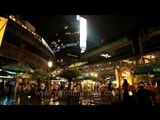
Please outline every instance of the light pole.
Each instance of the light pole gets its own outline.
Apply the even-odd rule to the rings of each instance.
[[[50,78],[50,68],[51,68],[53,64],[52,61],[48,61],[49,72],[49,76],[48,81]]]

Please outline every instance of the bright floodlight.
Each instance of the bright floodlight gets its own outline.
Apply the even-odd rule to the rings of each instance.
[[[85,52],[86,48],[87,32],[87,20],[85,18],[81,17],[78,15],[77,16],[77,20],[81,21],[80,22],[80,43],[81,53]]]
[[[48,67],[52,67],[52,61],[49,61],[48,63]]]

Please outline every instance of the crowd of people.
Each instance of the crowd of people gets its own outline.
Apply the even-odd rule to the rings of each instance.
[[[127,79],[124,79],[123,88],[123,104],[126,105],[131,105],[146,106],[154,106],[156,103],[154,91],[155,90],[151,89],[155,87],[150,84],[145,84],[145,83],[141,81],[138,83],[137,84],[137,88],[130,87],[129,82],[128,84]],[[132,92],[132,95],[129,95],[129,92]]]
[[[15,84],[11,84],[13,83],[10,81],[5,81],[3,78],[1,83],[0,81],[0,98],[5,100],[0,104],[5,104],[3,105],[7,104],[14,104],[14,98],[13,100],[14,96],[14,90]],[[5,102],[6,101],[8,102]],[[12,103],[11,102],[12,100]]]
[[[53,82],[47,81],[39,81],[39,80],[36,82],[22,81],[18,86],[17,90],[17,94],[21,100],[19,104],[28,104],[29,98],[30,100],[30,104],[34,104],[39,105],[41,104],[42,99],[48,98],[52,98],[52,103],[57,100],[59,101],[61,105],[65,104],[70,105],[76,105],[81,104],[81,100],[85,98],[90,98],[92,94],[93,90],[92,89],[85,86],[82,87],[81,83],[73,83],[69,89],[68,87],[68,83]],[[94,87],[94,92],[96,90],[100,95],[100,99],[103,100],[107,98],[117,98],[117,103],[119,100],[119,96],[122,95],[123,104],[126,105],[150,106],[152,106],[158,103],[158,95],[159,90],[153,85],[145,83],[142,81],[139,82],[135,85],[130,86],[126,78],[125,80],[124,78],[121,93],[120,90],[115,84],[111,82],[102,84],[98,86]],[[15,93],[15,85],[14,85],[9,82],[5,82],[2,78],[2,82],[0,82],[0,97],[6,98],[8,101],[12,99],[13,101],[13,97]],[[111,101],[114,99],[108,99]],[[36,94],[39,92],[41,94]],[[44,93],[48,92],[48,94]]]
[[[99,90],[101,95],[100,95],[102,100],[107,100],[108,98],[111,102],[114,100],[110,98],[116,98],[117,102],[120,102],[122,100],[123,105],[130,106],[128,105],[145,106],[153,106],[158,104],[158,98],[159,90],[155,86],[154,84],[146,83],[144,83],[141,79],[137,84],[133,85],[129,85],[129,84],[126,78],[125,80],[124,78],[123,82],[123,86],[122,84],[121,90],[118,88],[112,83],[111,82],[106,84],[107,83],[105,83],[100,86],[99,85],[98,92]]]

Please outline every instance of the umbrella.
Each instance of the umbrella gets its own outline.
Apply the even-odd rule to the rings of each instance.
[[[61,80],[56,77],[51,77],[50,80],[54,82],[61,82],[59,81]]]
[[[10,75],[10,74],[4,71],[0,71],[0,76],[6,76]]]
[[[2,69],[0,69],[0,75],[2,76],[15,75],[17,73],[14,72],[6,71]]]
[[[19,74],[18,77],[25,78],[31,78],[32,76],[32,75],[28,73],[23,73],[25,74]]]
[[[76,79],[81,80],[95,80],[97,78],[90,76],[80,76]]]
[[[18,73],[25,72],[33,72],[33,71],[30,67],[22,65],[12,65],[8,66],[4,66],[3,65],[2,70],[14,72],[20,72]],[[14,99],[16,99],[17,90],[18,86],[18,82],[20,82],[16,80],[17,84],[15,86],[15,90]]]
[[[8,71],[21,72],[33,72],[33,71],[30,67],[22,65],[13,65],[11,66],[3,66],[2,69]]]
[[[13,75],[8,73],[9,72],[3,71],[1,68],[0,70],[0,78],[13,78],[9,75]]]
[[[51,77],[50,80],[61,80],[56,77]]]
[[[152,65],[144,65],[146,66],[142,66],[133,68],[133,69],[132,73],[135,74],[146,74],[150,73],[151,74],[160,73],[160,66]]]

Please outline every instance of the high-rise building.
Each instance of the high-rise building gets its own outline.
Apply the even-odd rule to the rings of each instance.
[[[76,21],[76,17],[75,15],[75,19],[71,20],[71,21],[57,32],[56,37],[51,44],[51,47],[56,57],[57,61],[58,64],[59,62],[59,65],[63,66],[67,66],[75,62],[77,62],[77,61],[80,57],[81,50],[80,45],[80,23],[77,19]]]

